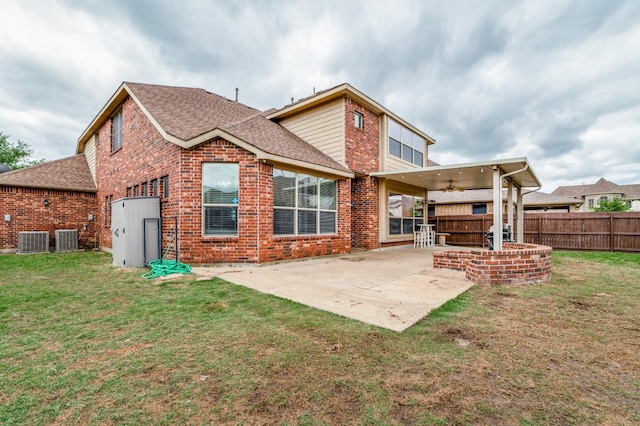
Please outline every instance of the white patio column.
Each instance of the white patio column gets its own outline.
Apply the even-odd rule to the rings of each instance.
[[[514,188],[513,182],[511,178],[509,178],[507,188],[507,222],[512,232],[512,239],[515,232],[514,223],[513,204],[512,199],[513,201],[513,186]]]
[[[523,196],[523,192],[520,186],[517,191],[517,231],[516,235],[517,235],[516,241],[519,243],[524,243],[524,219]]]
[[[502,214],[503,210],[502,205],[502,198],[501,194],[502,190],[502,184],[501,171],[498,166],[493,166],[493,239],[493,244],[494,250],[502,250]]]

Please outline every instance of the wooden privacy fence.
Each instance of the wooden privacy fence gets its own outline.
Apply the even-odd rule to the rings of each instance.
[[[524,243],[540,244],[550,246],[556,249],[640,252],[640,212],[614,212],[610,213],[540,213],[524,215]],[[468,246],[487,247],[485,234],[493,223],[493,215],[465,215],[463,216],[443,216],[429,217],[428,222],[434,224],[437,233],[448,233],[447,244],[461,246]],[[516,220],[513,231],[514,237],[517,224]],[[506,223],[506,214],[504,219]]]

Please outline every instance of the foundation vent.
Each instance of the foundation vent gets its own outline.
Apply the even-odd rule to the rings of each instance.
[[[55,237],[56,251],[71,251],[78,250],[78,231],[75,229],[68,229],[64,230],[55,230]]]
[[[40,253],[49,251],[49,233],[46,231],[33,231],[29,232],[18,232],[18,253]]]

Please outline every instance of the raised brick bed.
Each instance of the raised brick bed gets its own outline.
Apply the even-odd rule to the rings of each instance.
[[[464,270],[468,279],[477,284],[514,284],[539,283],[547,281],[551,274],[551,247],[540,245],[520,243],[504,243],[503,250],[491,250],[481,249],[466,251],[447,251],[434,253],[434,268],[445,268],[457,270]]]

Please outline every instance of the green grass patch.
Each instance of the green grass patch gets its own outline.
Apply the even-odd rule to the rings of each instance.
[[[103,253],[83,252],[62,254],[0,255],[0,423],[11,425],[68,424],[275,424],[287,425],[360,424],[630,424],[640,419],[640,370],[637,314],[640,310],[640,269],[637,256],[624,254],[554,252],[552,280],[545,285],[476,287],[437,309],[403,334],[378,328],[216,279],[199,281],[195,275],[169,281],[141,279],[142,270],[124,270],[111,266],[111,256]]]

